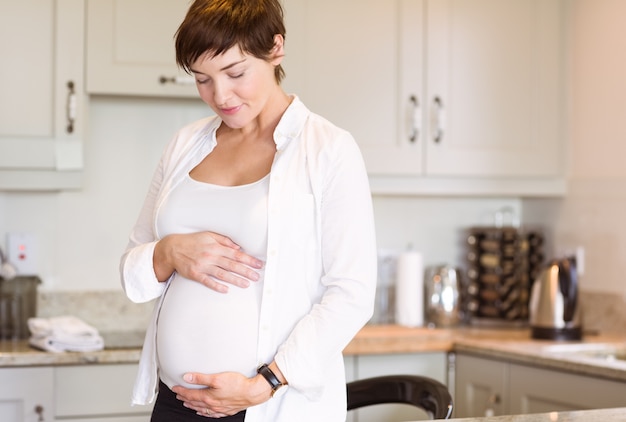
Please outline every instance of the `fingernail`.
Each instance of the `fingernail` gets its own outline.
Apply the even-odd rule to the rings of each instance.
[[[189,373],[185,374],[184,373],[183,379],[187,382],[193,382],[193,375]]]

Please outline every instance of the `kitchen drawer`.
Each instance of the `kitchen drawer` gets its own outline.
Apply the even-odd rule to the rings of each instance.
[[[146,419],[145,415],[151,414],[151,406],[130,406],[131,395],[137,370],[137,364],[99,364],[97,365],[88,365],[57,367],[55,374],[55,406],[57,419],[71,418],[73,422],[80,418],[87,420],[91,417],[99,417],[98,421],[105,422],[110,415],[116,421],[133,422]]]

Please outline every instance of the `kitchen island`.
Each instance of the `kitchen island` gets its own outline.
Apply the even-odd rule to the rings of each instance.
[[[489,417],[469,418],[458,418],[448,419],[452,422],[621,422],[626,420],[626,408],[615,408],[613,409],[605,409],[563,412],[553,412],[537,414],[519,415],[510,415]]]

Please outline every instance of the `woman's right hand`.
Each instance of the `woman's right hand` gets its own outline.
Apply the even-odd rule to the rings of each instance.
[[[260,275],[256,270],[261,269],[263,265],[262,261],[241,251],[241,247],[227,237],[213,232],[197,232],[199,233],[169,235],[157,242],[154,253],[153,262],[155,274],[160,282],[168,279],[174,271],[184,277],[198,282],[217,292],[228,293],[228,284],[244,288],[249,286],[250,281],[258,281]]]

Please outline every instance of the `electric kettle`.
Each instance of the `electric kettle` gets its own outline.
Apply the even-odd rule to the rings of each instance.
[[[531,337],[537,339],[564,340],[580,340],[582,336],[580,305],[578,299],[578,276],[576,266],[576,260],[573,256],[565,258],[552,260],[548,266],[542,270],[541,274],[532,284],[529,306],[529,324],[531,328]]]

